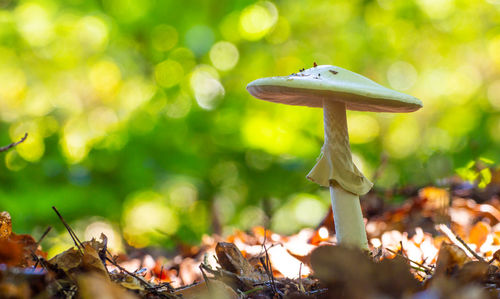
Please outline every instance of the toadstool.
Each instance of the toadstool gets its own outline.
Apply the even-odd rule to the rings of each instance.
[[[373,185],[358,169],[353,162],[350,148],[346,116],[346,110],[381,112],[412,112],[422,108],[422,102],[415,97],[386,88],[363,76],[336,66],[326,65],[316,66],[312,68],[295,73],[288,76],[270,77],[258,79],[248,84],[247,89],[251,95],[259,99],[283,104],[316,107],[322,107],[324,112],[324,144],[322,148],[322,153],[316,164],[306,177],[310,180],[330,189],[337,240],[339,244],[361,248],[368,249],[366,233],[360,205],[359,196],[366,194]]]

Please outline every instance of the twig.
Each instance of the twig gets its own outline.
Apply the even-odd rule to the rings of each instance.
[[[464,240],[452,232],[450,228],[443,224],[440,224],[435,227],[440,231],[455,245],[459,247],[463,250],[464,250],[469,257],[473,257],[480,261],[486,262],[484,258],[480,256],[473,250],[472,250]],[[467,254],[468,251],[469,254]]]
[[[305,289],[303,285],[302,279],[301,275],[302,276],[301,272],[303,263],[300,263],[299,270],[299,287],[300,291],[304,293],[305,291]]]
[[[52,228],[53,227],[49,226],[42,235],[36,243],[37,247],[39,245],[48,234],[51,230]]]
[[[52,228],[50,225],[45,231],[40,238],[35,244],[38,249],[38,247],[39,245],[50,231]],[[38,257],[35,252],[31,249],[30,248],[32,256],[35,261],[35,265],[33,266],[33,270],[35,271],[40,261]]]
[[[81,250],[85,247],[83,245],[74,232],[64,219],[57,209],[53,206],[52,208],[56,213],[59,218],[67,230],[76,246],[79,252],[83,255],[83,251]]]
[[[23,137],[22,137],[20,141],[13,143],[10,144],[6,146],[2,147],[0,147],[0,152],[3,152],[8,150],[14,147],[23,142],[27,139],[28,134],[27,131]]]
[[[265,251],[265,257],[263,265],[265,270],[267,274],[270,278],[272,283],[272,290],[274,294],[278,294],[277,289],[275,283],[273,272],[268,253],[267,249],[265,245],[267,238],[267,231],[265,228],[264,233],[263,247]]]
[[[416,262],[405,256],[400,253],[394,251],[388,248],[384,248],[388,251],[394,254],[402,256],[405,259],[412,263],[413,263],[418,266],[422,268],[421,270],[423,269],[426,274],[432,274],[432,270],[430,267],[426,266],[421,263]],[[414,267],[410,265],[410,267],[411,267],[413,268]],[[420,269],[415,269],[418,270]]]
[[[144,285],[144,287],[148,290],[153,290],[155,289],[153,285],[152,287],[148,282],[144,280],[144,278],[137,275],[127,270],[121,266],[115,261],[112,258],[106,257],[107,262],[108,261],[116,267],[127,274],[137,279],[140,283]]]
[[[206,285],[207,289],[209,292],[210,294],[211,292],[211,288],[208,277],[207,277],[206,273],[205,273],[203,268],[200,263],[199,270],[200,268],[200,270]]]

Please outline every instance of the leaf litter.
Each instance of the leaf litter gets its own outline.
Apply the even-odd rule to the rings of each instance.
[[[431,187],[417,188],[407,187],[400,190],[372,191],[362,199],[362,207],[367,218],[367,231],[371,252],[364,252],[335,245],[334,223],[330,212],[316,228],[304,229],[291,236],[280,235],[262,227],[254,227],[250,232],[236,231],[225,239],[217,235],[204,237],[198,246],[179,244],[178,254],[170,259],[160,255],[153,256],[140,251],[112,256],[107,247],[107,238],[103,233],[99,240],[81,241],[57,210],[55,210],[74,241],[74,246],[48,260],[38,241],[28,235],[18,235],[12,232],[12,220],[8,212],[0,212],[0,298],[259,298],[499,298],[500,292],[500,172],[492,172],[491,182],[483,189],[453,177],[447,184],[448,188]],[[387,205],[387,199],[404,196],[406,200],[398,205]]]

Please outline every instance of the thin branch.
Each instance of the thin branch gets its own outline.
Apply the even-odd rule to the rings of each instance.
[[[435,227],[440,231],[455,245],[459,247],[467,253],[468,252],[468,257],[473,257],[480,261],[486,262],[484,258],[480,256],[473,250],[472,250],[464,240],[452,232],[452,230],[445,225],[444,224],[440,224]]]
[[[0,152],[3,152],[8,150],[14,147],[23,142],[27,139],[28,133],[25,133],[25,134],[21,139],[20,141],[13,143],[10,144],[6,146],[2,147],[0,147]]]
[[[262,262],[262,258],[261,257],[261,262],[268,276],[271,280],[271,286],[272,290],[275,295],[278,294],[278,293],[273,273],[272,266],[270,262],[269,255],[265,244],[267,239],[267,228],[266,230],[265,228],[264,233],[263,247],[265,251],[265,257]]]
[[[75,233],[69,225],[64,219],[57,209],[53,206],[52,208],[56,213],[59,218],[67,230],[80,253],[83,255],[83,249],[84,247],[82,243],[78,238]]]
[[[415,269],[425,272],[427,274],[432,274],[432,269],[429,267],[423,264],[412,260],[406,256],[401,253],[394,251],[388,248],[383,248],[386,250],[396,255],[399,255],[410,262],[420,267],[419,269]],[[414,267],[412,266],[410,265],[410,267]]]
[[[40,244],[43,240],[48,234],[51,230],[52,228],[50,225],[45,231],[40,238],[36,243],[37,246],[40,245]]]

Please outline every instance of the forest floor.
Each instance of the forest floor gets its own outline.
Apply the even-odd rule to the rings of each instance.
[[[362,198],[363,213],[367,218],[367,231],[371,253],[336,246],[333,218],[330,212],[316,228],[304,229],[292,236],[280,235],[259,226],[249,232],[237,231],[226,238],[218,236],[206,236],[198,246],[178,245],[177,256],[170,258],[148,254],[146,250],[138,250],[115,256],[107,250],[107,237],[102,235],[100,240],[81,241],[54,207],[76,245],[50,259],[31,235],[16,235],[12,230],[12,220],[8,212],[0,212],[0,298],[274,298],[498,298],[500,293],[500,172],[492,170],[489,182],[483,189],[455,177],[444,182],[445,187],[407,187],[400,190],[374,190]],[[390,199],[397,196],[407,198],[400,205],[389,205]]]

